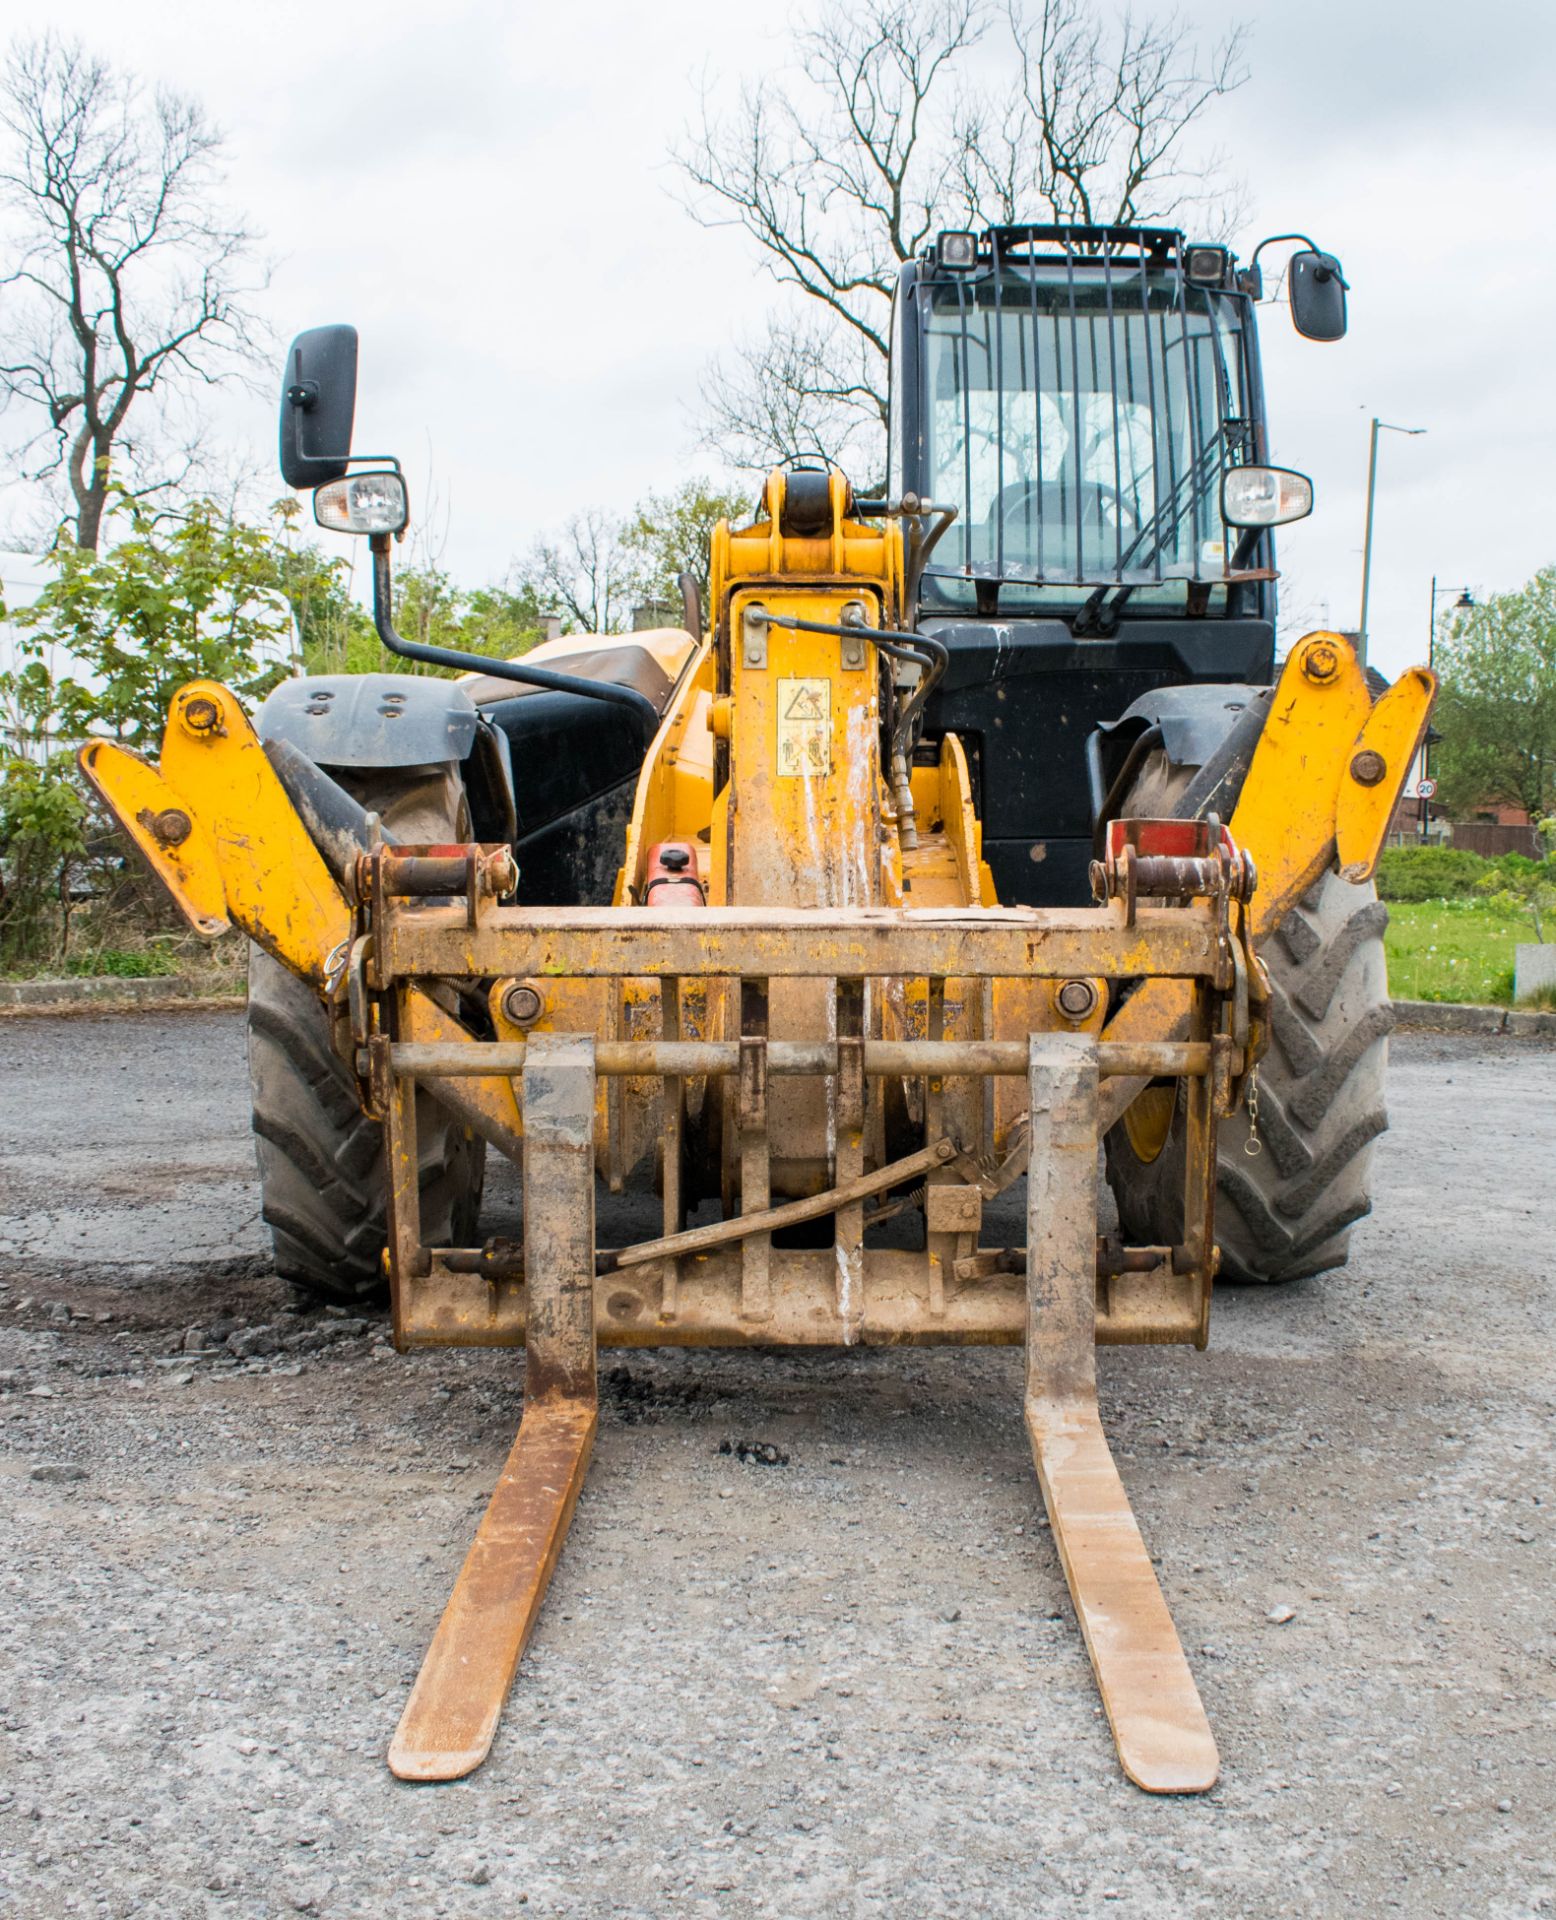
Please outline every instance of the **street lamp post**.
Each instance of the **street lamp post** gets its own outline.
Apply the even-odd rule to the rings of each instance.
[[[1368,620],[1378,446],[1380,431],[1395,431],[1412,437],[1424,434],[1428,430],[1407,428],[1387,423],[1374,416],[1371,423],[1365,521],[1363,567],[1359,627],[1359,655],[1362,665],[1366,665],[1368,649]]]
[[[1454,610],[1472,610],[1475,604],[1470,587],[1440,586],[1434,574],[1431,584],[1428,660],[1429,669],[1435,668],[1436,612],[1438,599],[1454,593],[1459,595]],[[1431,762],[1431,733],[1429,724],[1421,747],[1421,777],[1423,781],[1430,778]],[[1428,839],[1430,795],[1420,794],[1420,838],[1424,844]]]

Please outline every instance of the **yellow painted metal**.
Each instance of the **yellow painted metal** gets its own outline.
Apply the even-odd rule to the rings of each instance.
[[[706,848],[713,804],[714,782],[712,711],[714,696],[715,658],[711,642],[705,642],[671,699],[640,774],[628,831],[624,862],[616,893],[617,904],[628,904],[641,898],[647,849],[665,840],[682,839]]]
[[[1149,1164],[1159,1157],[1168,1139],[1177,1098],[1176,1083],[1147,1085],[1122,1116],[1133,1153],[1144,1164]]]
[[[1357,883],[1368,881],[1374,873],[1405,780],[1426,732],[1436,690],[1436,677],[1420,667],[1409,669],[1381,696],[1359,731],[1340,786],[1336,822],[1337,859],[1342,877]]]
[[[498,1075],[477,1078],[449,1077],[427,1082],[440,1101],[486,1139],[513,1158],[517,1156],[522,1142],[522,1112],[511,1081]],[[398,1012],[401,1036],[407,1041],[477,1044],[467,1029],[419,987],[411,985],[404,992]]]
[[[102,740],[89,742],[78,755],[84,775],[124,828],[193,930],[204,938],[213,939],[231,928],[216,849],[206,828],[150,762],[116,744]]]
[[[376,938],[368,976],[376,986],[398,975],[489,978],[512,974],[551,978],[709,975],[715,973],[812,978],[940,975],[1094,977],[1133,981],[1157,974],[1186,978],[1202,976],[1215,967],[1214,936],[1203,917],[1168,908],[1141,908],[1127,927],[1120,912],[1099,915],[1094,909],[913,909],[896,916],[877,908],[833,910],[820,920],[814,910],[741,906],[671,914],[633,908],[491,908],[470,928],[463,908],[429,905],[395,913]]]
[[[1269,932],[1332,861],[1340,784],[1346,760],[1371,708],[1371,696],[1351,646],[1338,634],[1318,632],[1300,641],[1288,658],[1230,825],[1235,842],[1254,859],[1259,882],[1253,911],[1256,938]]]
[[[732,904],[824,908],[874,906],[881,896],[882,790],[879,753],[879,681],[872,660],[856,670],[842,667],[838,637],[745,625],[748,608],[838,624],[847,605],[864,601],[876,625],[881,611],[859,589],[780,592],[743,588],[733,595],[731,777],[734,788],[730,889]],[[760,632],[762,666],[751,665],[741,635]]]
[[[196,827],[200,852],[193,867],[194,887],[162,858],[153,862],[177,904],[214,918],[209,860],[214,859],[227,916],[293,972],[323,990],[334,959],[342,957],[352,929],[348,902],[299,818],[236,696],[217,682],[195,680],[174,696],[164,737],[158,794],[165,790]],[[147,843],[145,762],[90,747],[82,762],[95,786],[138,846]]]
[[[873,581],[884,590],[888,624],[899,623],[904,575],[901,527],[894,520],[878,526],[849,519],[846,509],[849,488],[842,474],[831,473],[832,525],[827,533],[814,537],[785,535],[780,531],[788,475],[776,468],[765,483],[763,501],[766,517],[741,530],[720,521],[713,534],[710,558],[711,607],[716,625],[725,619],[727,597],[736,580],[782,580],[791,585],[802,576]]]
[[[1343,859],[1347,879],[1369,878],[1408,773],[1410,757],[1426,725],[1437,682],[1427,670],[1412,667],[1374,707],[1364,673],[1344,636],[1322,630],[1305,637],[1289,654],[1229,827],[1236,843],[1254,861],[1259,883],[1249,912],[1256,946],[1271,936],[1291,907],[1337,859],[1337,836],[1346,835]],[[1181,1037],[1187,1029],[1190,992],[1178,982],[1147,978],[1117,1012],[1106,1027],[1106,1038]],[[1104,1124],[1111,1124],[1143,1089],[1142,1082],[1116,1081],[1102,1090]],[[1378,751],[1386,768],[1374,785],[1363,787],[1351,773],[1359,751]]]

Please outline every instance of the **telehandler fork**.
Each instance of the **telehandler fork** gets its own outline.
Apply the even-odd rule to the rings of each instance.
[[[1259,939],[1335,863],[1353,881],[1369,876],[1431,704],[1431,675],[1413,669],[1375,703],[1347,642],[1319,632],[1291,650],[1230,816],[1111,820],[1086,907],[1002,907],[985,861],[967,759],[955,734],[915,752],[912,724],[945,654],[911,625],[910,571],[934,532],[936,509],[917,498],[857,508],[841,474],[777,470],[768,480],[756,523],[714,536],[708,633],[688,654],[643,763],[613,905],[513,905],[520,878],[506,843],[388,844],[365,813],[327,859],[304,820],[353,820],[350,797],[259,741],[233,693],[200,681],[175,696],[159,769],[104,741],[83,752],[85,771],[195,926],[208,934],[233,921],[322,997],[338,1053],[385,1134],[392,1325],[396,1346],[525,1345],[524,1418],[388,1752],[403,1779],[452,1780],[483,1762],[565,1536],[596,1432],[598,1345],[1024,1344],[1026,1425],[1050,1522],[1125,1773],[1152,1793],[1204,1792],[1218,1777],[1216,1744],[1098,1418],[1097,1344],[1206,1344],[1215,1269],[1216,1132],[1244,1098],[1265,1045],[1269,992]],[[422,1222],[417,1088],[523,1168],[523,1243],[427,1244]],[[1102,1137],[1144,1089],[1168,1090],[1186,1143],[1175,1233],[1161,1244],[1126,1246],[1098,1235],[1097,1164]],[[663,1195],[662,1234],[635,1247],[598,1246],[594,1195],[648,1168]],[[1025,1246],[983,1245],[983,1205],[1025,1175]],[[903,1207],[922,1213],[921,1248],[882,1245],[879,1218]],[[380,630],[391,642],[386,533],[377,532]]]

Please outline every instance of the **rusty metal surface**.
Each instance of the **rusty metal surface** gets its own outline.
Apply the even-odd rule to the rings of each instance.
[[[472,1081],[463,1071],[428,1083],[440,1102],[517,1163],[522,1150],[522,1121],[519,1103],[509,1076],[522,1071],[522,1060],[514,1066]],[[401,1030],[408,1038],[390,1045],[390,1061],[396,1072],[403,1071],[397,1057],[407,1045],[447,1050],[458,1064],[466,1059],[473,1045],[465,1028],[427,994],[411,986],[401,1000]]]
[[[743,1313],[740,1248],[727,1245],[704,1253],[598,1275],[594,1289],[595,1334],[600,1347],[741,1347],[881,1345],[1012,1345],[1026,1339],[1027,1315],[1023,1275],[998,1266],[1007,1250],[985,1249],[970,1276],[946,1276],[940,1309],[933,1312],[931,1274],[922,1251],[863,1248],[847,1314],[838,1305],[836,1249],[769,1249],[769,1315],[756,1322]],[[396,1333],[402,1347],[522,1345],[525,1331],[526,1288],[522,1279],[455,1270],[440,1256],[403,1289],[406,1305]],[[1195,1275],[1174,1273],[1164,1253],[1155,1267],[1097,1279],[1095,1337],[1099,1345],[1193,1344],[1199,1335],[1202,1295]],[[478,1249],[459,1254],[472,1268],[479,1265]]]
[[[598,1414],[593,1404],[560,1397],[526,1407],[519,1432],[428,1651],[389,1750],[389,1767],[402,1780],[449,1781],[473,1771],[487,1756],[512,1680],[532,1631],[560,1552],[588,1464]]]
[[[1026,1039],[977,1041],[863,1041],[861,1053],[864,1074],[871,1077],[933,1075],[1026,1076],[1028,1047]],[[723,1076],[739,1072],[739,1042],[603,1042],[596,1044],[597,1070],[604,1075]],[[525,1067],[527,1042],[476,1042],[468,1036],[443,1042],[398,1042],[390,1048],[394,1071],[422,1079],[519,1074]],[[1129,1075],[1205,1075],[1210,1071],[1211,1049],[1207,1042],[1140,1042],[1103,1042],[1098,1049],[1099,1072],[1103,1077]],[[840,1069],[837,1043],[769,1041],[765,1050],[767,1074],[835,1076]],[[425,1012],[426,996],[414,994],[429,1028],[438,1023]],[[458,1024],[444,1015],[445,1030],[452,1032]]]
[[[1081,1036],[1049,1035],[1032,1042],[1026,1419],[1045,1504],[1122,1765],[1133,1783],[1152,1793],[1202,1793],[1214,1784],[1220,1769],[1214,1739],[1101,1426],[1096,1396],[1094,1333],[1098,1079],[1093,1044]]]
[[[526,1405],[517,1438],[445,1610],[390,1748],[389,1765],[399,1778],[427,1781],[459,1778],[483,1762],[563,1543],[586,1469],[598,1417],[593,1313],[594,1185],[593,1132],[595,1080],[591,1042],[572,1036],[536,1036],[525,1070],[524,1230],[530,1316],[526,1349]]]
[[[393,977],[617,976],[892,977],[1093,977],[1131,979],[1154,975],[1187,979],[1213,975],[1219,963],[1214,926],[1205,915],[1173,909],[1141,908],[1135,926],[1127,929],[1116,914],[1095,909],[983,909],[954,912],[885,909],[828,911],[822,936],[814,911],[710,907],[699,913],[672,916],[625,908],[492,909],[475,929],[467,928],[465,909],[407,905],[393,911],[380,931],[375,975],[379,985]]]

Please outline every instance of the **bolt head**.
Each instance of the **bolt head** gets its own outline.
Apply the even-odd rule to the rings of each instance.
[[[1071,979],[1062,983],[1057,992],[1056,998],[1059,1009],[1067,1017],[1074,1020],[1082,1020],[1090,1015],[1097,1003],[1097,992],[1091,981],[1084,979]]]
[[[515,1025],[525,1027],[532,1025],[540,1018],[544,1010],[544,1003],[541,994],[534,986],[524,983],[516,983],[508,988],[503,995],[502,1006],[505,1017]]]
[[[186,841],[192,831],[191,817],[181,809],[169,808],[158,813],[152,823],[152,834],[159,843],[169,848],[176,847]]]
[[[182,711],[182,717],[186,726],[195,734],[205,734],[213,732],[219,727],[220,713],[216,702],[207,696],[198,696],[185,702]]]
[[[1322,644],[1312,648],[1304,658],[1303,669],[1305,676],[1315,683],[1323,684],[1335,678],[1339,671],[1339,659],[1335,648],[1327,644]]]
[[[1387,764],[1383,755],[1372,749],[1364,749],[1355,755],[1350,764],[1350,774],[1361,786],[1372,787],[1378,785],[1383,779],[1387,771]]]

